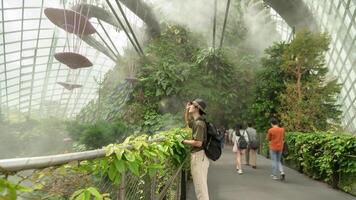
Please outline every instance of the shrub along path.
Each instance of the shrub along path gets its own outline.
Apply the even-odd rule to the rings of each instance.
[[[253,169],[249,166],[243,165],[244,174],[242,175],[237,174],[235,167],[235,155],[232,151],[232,147],[226,146],[222,156],[217,162],[210,162],[208,181],[210,200],[302,200],[355,200],[356,197],[334,189],[324,183],[313,180],[302,174],[292,169],[285,167],[286,179],[284,182],[272,180],[270,176],[271,172],[271,161],[261,156],[258,156],[257,161],[257,169]],[[196,200],[194,191],[194,187],[192,183],[189,182],[187,198],[189,200]]]

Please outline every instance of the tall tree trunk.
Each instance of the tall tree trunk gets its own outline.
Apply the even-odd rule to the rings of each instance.
[[[296,112],[297,110],[296,117],[297,117],[296,122],[296,126],[297,130],[299,130],[301,129],[301,125],[302,107],[301,108],[302,100],[302,91],[301,86],[302,88],[301,81],[302,74],[301,69],[301,65],[298,61],[297,66],[297,74],[296,72],[297,78],[297,90],[298,100],[297,104],[298,106]]]

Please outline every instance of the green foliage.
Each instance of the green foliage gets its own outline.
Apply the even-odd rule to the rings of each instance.
[[[339,173],[345,176],[353,176],[356,172],[356,160],[348,155],[356,155],[356,139],[353,135],[325,133],[286,133],[286,141],[289,145],[289,155],[286,160],[293,160],[302,170],[306,174],[315,179],[322,180],[332,184],[332,177],[335,176],[339,177]],[[351,185],[346,185],[342,189],[346,190]]]
[[[168,26],[165,32],[163,32],[161,36],[154,38],[148,45],[145,50],[146,56],[141,62],[142,63],[141,68],[138,74],[140,81],[138,88],[144,93],[144,97],[143,101],[144,105],[158,105],[155,103],[159,101],[164,97],[177,95],[182,91],[182,87],[187,80],[192,64],[193,56],[197,50],[196,42],[191,40],[187,31],[181,27],[177,26]]]
[[[12,183],[6,180],[7,179],[0,178],[0,199],[3,200],[16,200],[17,198],[17,193],[20,192],[32,192],[32,189],[15,184]]]
[[[93,122],[102,119],[113,121],[117,119],[123,120],[129,126],[138,131],[152,132],[163,129],[173,119],[181,118],[185,102],[199,97],[204,99],[208,105],[208,113],[215,113],[207,116],[219,126],[235,125],[237,121],[245,120],[250,117],[250,106],[253,96],[254,71],[257,66],[257,60],[255,54],[251,54],[241,47],[234,45],[229,45],[226,49],[220,50],[204,48],[205,44],[201,43],[201,39],[181,26],[169,25],[163,28],[162,34],[148,41],[145,47],[145,57],[141,58],[130,53],[125,53],[125,56],[118,61],[118,65],[106,75],[101,85],[99,93],[100,98],[96,101],[92,101],[88,106],[81,111],[79,119],[83,121]],[[122,86],[122,81],[127,74],[134,76],[138,81],[132,84],[133,92],[129,88],[125,88],[127,96],[114,92]],[[226,41],[234,41],[234,44],[238,43],[234,38],[239,29],[234,29],[236,23],[231,27],[235,30],[226,36]],[[167,113],[173,114],[167,118]],[[125,97],[128,101],[124,102]]]
[[[144,135],[134,138],[129,136],[122,144],[111,144],[106,147],[106,154],[109,158],[106,160],[101,161],[100,167],[100,171],[108,175],[109,179],[116,184],[120,183],[122,177],[122,173],[128,170],[135,176],[141,176],[146,174],[153,176],[156,172],[160,171],[162,172],[169,160],[176,166],[183,163],[188,155],[188,149],[180,142],[185,138],[187,138],[190,132],[185,129],[173,129],[171,130],[154,135],[151,139],[161,139],[163,142],[156,142],[149,144],[147,142],[148,136]],[[131,149],[124,148],[131,144]]]
[[[286,90],[280,96],[281,106],[279,112],[285,127],[289,130],[308,131],[317,130],[326,130],[330,127],[328,121],[332,121],[334,123],[338,123],[340,114],[339,107],[336,103],[336,99],[341,89],[339,84],[334,80],[330,81],[326,80],[326,74],[328,70],[325,66],[325,61],[324,54],[328,49],[330,39],[327,34],[318,33],[314,33],[306,31],[297,32],[295,39],[289,45],[283,53],[283,63],[281,68],[289,79],[285,79],[286,85]]]
[[[229,62],[225,51],[210,49],[200,49],[196,47],[198,43],[191,34],[181,27],[177,26],[169,26],[161,36],[151,41],[146,50],[147,56],[142,62],[142,67],[138,74],[141,81],[136,87],[134,97],[132,103],[143,105],[141,111],[134,113],[137,115],[142,115],[144,119],[144,125],[151,123],[152,119],[157,118],[155,114],[156,112],[159,116],[162,112],[159,106],[163,101],[168,101],[171,106],[168,112],[182,116],[181,112],[185,102],[199,97],[204,99],[208,104],[208,113],[215,113],[207,116],[219,126],[222,125],[235,124],[237,120],[246,119],[249,100],[253,97],[248,94],[248,89],[242,92],[238,88],[251,85],[251,73],[236,69],[233,64]],[[244,62],[240,65],[245,65],[249,61]]]
[[[109,122],[101,120],[94,123],[80,123],[76,121],[67,122],[67,130],[72,138],[73,139],[81,144],[83,144],[89,149],[97,149],[114,142],[121,142],[131,131],[125,124],[119,121],[113,122]]]
[[[68,199],[71,200],[88,200],[92,199],[97,200],[110,200],[109,195],[110,194],[100,194],[100,192],[96,189],[98,188],[90,187],[88,188],[79,190],[73,193],[73,195]]]
[[[255,119],[258,119],[257,124],[257,128],[262,131],[268,127],[269,117],[276,117],[280,118],[285,128],[291,131],[301,131],[305,132],[319,130],[327,130],[334,127],[339,121],[340,114],[339,105],[336,105],[336,98],[340,91],[340,85],[334,80],[326,80],[326,74],[328,71],[324,64],[324,53],[328,50],[329,38],[326,34],[303,31],[297,33],[296,38],[289,44],[276,44],[266,50],[267,57],[261,60],[263,67],[258,74],[256,92],[256,99],[253,108]]]
[[[103,181],[108,184],[113,183],[113,187],[117,188],[121,180],[123,173],[129,173],[140,178],[145,176],[154,177],[152,176],[164,177],[179,166],[184,164],[190,152],[188,148],[181,143],[183,139],[191,138],[191,129],[179,129],[175,128],[164,132],[161,132],[152,136],[144,135],[135,137],[131,136],[126,138],[124,142],[120,144],[111,144],[105,147],[106,151],[106,157],[100,159],[89,161],[81,161],[79,165],[76,163],[69,164],[56,168],[48,168],[33,173],[31,180],[34,184],[34,189],[25,188],[17,184],[11,183],[4,179],[0,179],[0,199],[12,200],[16,200],[16,192],[26,192],[36,190],[29,196],[39,199],[44,195],[50,199],[65,199],[69,198],[74,200],[89,199],[109,199],[108,194],[101,194],[94,186],[98,183]]]
[[[158,114],[154,112],[150,113],[145,115],[144,120],[142,131],[143,132],[152,133],[150,134],[155,133],[159,131],[162,131],[170,129],[174,127],[182,127],[184,126],[182,118],[183,117],[175,116],[169,113],[161,115]]]
[[[284,80],[286,77],[282,70],[280,68],[283,62],[282,57],[284,51],[288,45],[284,43],[277,43],[264,51],[268,56],[261,59],[263,68],[258,71],[256,79],[256,89],[255,102],[252,107],[253,107],[253,114],[255,121],[257,130],[264,131],[269,126],[269,121],[271,117],[276,117],[278,112],[277,110],[280,104],[279,96],[281,92],[285,90]]]

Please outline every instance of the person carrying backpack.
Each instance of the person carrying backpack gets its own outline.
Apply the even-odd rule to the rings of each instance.
[[[234,141],[233,153],[234,151],[236,154],[236,169],[238,174],[243,174],[242,167],[241,159],[245,153],[246,148],[247,150],[248,142],[248,137],[243,128],[241,124],[237,124],[234,137],[233,139]]]
[[[253,127],[252,129],[252,124],[253,123],[249,122],[247,123],[247,127],[245,131],[248,137],[248,147],[246,151],[246,163],[247,165],[251,165],[252,168],[256,169],[256,164],[257,150],[259,147],[259,142],[257,137],[257,133],[255,129]]]
[[[205,114],[206,103],[201,99],[195,99],[194,101],[188,102],[186,106],[185,117],[186,124],[192,129],[192,140],[183,140],[182,143],[191,146],[191,172],[195,189],[197,200],[209,200],[209,196],[208,189],[207,180],[209,164],[209,159],[205,153],[203,144],[207,142],[207,133],[208,129],[207,124],[203,117],[206,113]]]

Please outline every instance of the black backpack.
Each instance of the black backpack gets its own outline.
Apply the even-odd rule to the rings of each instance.
[[[244,136],[245,135],[241,135],[238,140],[238,144],[237,142],[238,146],[238,148],[241,149],[246,149],[248,145],[248,144]]]
[[[283,157],[287,157],[289,155],[289,151],[288,146],[286,142],[287,141],[284,141],[283,150],[282,151],[282,155]]]
[[[223,138],[216,128],[212,123],[205,121],[207,129],[207,134],[206,141],[204,141],[203,145],[205,152],[206,156],[210,159],[214,161],[218,160],[220,157],[222,153],[222,146]]]

